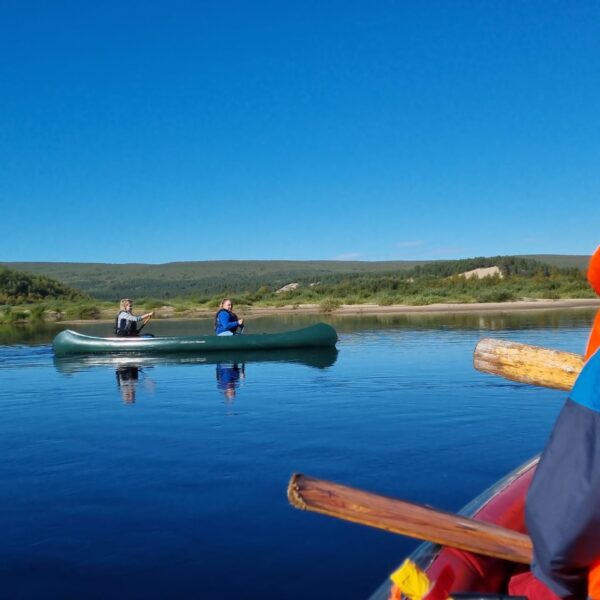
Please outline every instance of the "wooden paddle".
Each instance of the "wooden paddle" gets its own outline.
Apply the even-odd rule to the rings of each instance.
[[[484,338],[477,345],[474,352],[474,369],[487,373],[501,376],[511,380],[544,387],[565,390],[571,389],[584,364],[584,359],[582,355],[504,340],[488,338]]]
[[[529,565],[532,558],[532,545],[529,536],[502,527],[400,500],[374,494],[357,489],[295,473],[291,478],[288,487],[288,498],[293,507],[320,513],[353,522],[483,555]]]

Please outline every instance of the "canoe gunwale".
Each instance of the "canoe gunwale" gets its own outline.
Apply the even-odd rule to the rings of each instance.
[[[529,475],[534,471],[539,459],[539,455],[537,455],[522,464],[518,467],[504,476],[478,495],[461,509],[458,513],[463,516],[478,519],[478,515],[495,500],[499,498],[504,492],[509,492],[510,488],[523,477]],[[421,542],[408,558],[424,571],[428,572],[444,551],[453,553],[462,552],[429,542]],[[389,579],[381,584],[369,598],[369,600],[388,600],[390,596],[390,583]],[[505,562],[498,559],[491,559],[499,562]],[[467,593],[472,590],[459,590]]]

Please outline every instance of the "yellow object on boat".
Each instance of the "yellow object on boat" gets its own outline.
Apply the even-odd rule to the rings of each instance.
[[[431,585],[428,576],[413,562],[409,559],[406,559],[399,568],[390,575],[391,580],[402,594],[410,600],[421,600],[427,595],[430,590]]]

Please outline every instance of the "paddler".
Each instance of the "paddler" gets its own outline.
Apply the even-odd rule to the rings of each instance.
[[[133,301],[127,297],[120,300],[120,309],[115,320],[115,335],[120,336],[137,336],[142,328],[154,315],[154,310],[141,316],[134,316],[131,311],[133,307]]]
[[[596,352],[600,344],[600,310],[592,327],[585,354],[586,362],[556,421],[535,473],[526,500],[526,525],[532,539],[534,556],[532,567],[534,579],[518,576],[511,581],[510,593],[527,595],[532,600],[550,597],[548,591],[565,600],[600,600],[600,352]],[[588,281],[596,293],[600,294],[600,246],[592,256],[588,270]]]
[[[221,301],[219,309],[215,315],[215,332],[217,336],[230,336],[241,332],[243,328],[244,319],[239,319],[232,311],[232,307],[233,307],[231,299],[226,298]]]

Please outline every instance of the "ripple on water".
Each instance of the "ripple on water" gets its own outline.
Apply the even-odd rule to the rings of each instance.
[[[28,346],[22,345],[8,346],[2,345],[0,348],[0,370],[49,366],[52,360],[53,354],[52,347],[47,345],[39,346]]]

